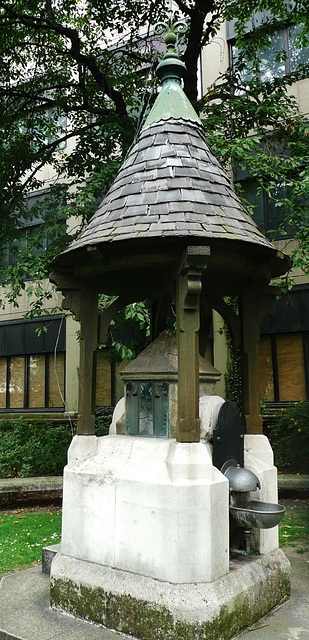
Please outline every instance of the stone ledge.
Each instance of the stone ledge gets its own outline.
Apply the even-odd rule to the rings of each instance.
[[[0,494],[35,492],[56,491],[62,490],[63,486],[63,476],[42,476],[40,477],[12,478],[0,479]]]
[[[127,633],[144,640],[163,640],[176,638],[202,640],[227,640],[257,620],[287,598],[290,592],[289,563],[283,552],[279,549],[268,555],[235,560],[230,563],[230,573],[212,583],[173,584],[79,560],[59,553],[52,563],[50,591],[52,609],[72,614],[78,618],[94,622],[123,633]]]

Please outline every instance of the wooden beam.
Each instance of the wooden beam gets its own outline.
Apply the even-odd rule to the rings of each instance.
[[[95,435],[95,403],[96,381],[96,354],[98,342],[98,295],[96,290],[86,287],[81,290],[80,299],[80,357],[79,380],[79,405],[77,427],[77,435]]]
[[[180,442],[200,442],[199,397],[199,369],[198,358],[199,354],[198,335],[200,324],[200,318],[199,305],[202,286],[201,280],[203,271],[206,267],[210,251],[209,247],[189,246],[184,253],[176,283],[177,342],[178,348],[178,419],[176,433],[176,439]]]

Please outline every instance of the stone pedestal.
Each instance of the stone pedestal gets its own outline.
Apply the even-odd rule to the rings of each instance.
[[[254,550],[261,555],[239,556],[229,562],[229,481],[212,463],[212,446],[205,440],[198,443],[181,443],[169,438],[146,438],[116,435],[99,438],[92,436],[76,436],[72,442],[64,475],[63,502],[63,524],[61,550],[52,561],[50,600],[52,607],[144,640],[161,640],[193,637],[197,640],[227,640],[265,614],[289,595],[289,564],[283,552],[278,549],[278,529],[257,530],[254,536]],[[276,503],[277,484],[271,449],[267,437],[249,434],[245,439],[245,465],[259,477],[261,485],[258,499]],[[202,429],[207,437],[212,433],[215,407],[211,406],[211,411],[202,413]]]
[[[93,436],[76,436],[70,448],[69,459],[64,475],[63,504],[62,554],[78,559],[99,564],[174,583],[212,582],[229,571],[228,481],[212,464],[210,445],[202,443],[179,443],[172,439],[159,439],[124,436],[106,436],[100,439]]]

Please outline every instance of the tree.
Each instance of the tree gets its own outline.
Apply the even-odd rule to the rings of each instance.
[[[27,273],[37,282],[47,275],[52,258],[69,240],[64,220],[76,218],[76,231],[89,219],[112,180],[141,124],[143,116],[154,100],[156,83],[154,69],[163,46],[162,40],[151,33],[155,22],[169,19],[166,0],[88,0],[0,0],[0,115],[1,119],[0,142],[0,249],[3,258],[9,246],[12,258],[10,265],[3,267],[4,276],[11,285],[9,296],[15,302],[19,289],[25,287],[24,278]],[[206,133],[221,161],[228,167],[231,163],[245,168],[284,210],[282,232],[292,223],[296,229],[299,246],[293,261],[304,268],[308,244],[308,230],[304,228],[309,181],[308,164],[308,124],[298,112],[296,103],[286,89],[308,72],[308,65],[301,65],[293,72],[265,83],[259,79],[260,51],[271,45],[270,34],[282,24],[300,24],[299,45],[307,45],[308,22],[307,1],[252,0],[175,0],[175,18],[185,17],[189,25],[182,47],[188,72],[184,87],[188,97],[205,118]],[[221,22],[236,19],[236,43],[240,53],[233,69],[227,71],[199,102],[197,91],[197,66],[201,50],[217,32]],[[247,35],[246,25],[253,11],[270,10],[273,15]],[[47,188],[42,169],[49,165],[48,191],[31,208],[26,197],[31,191]],[[40,313],[43,290],[37,284],[33,313]],[[21,221],[35,229],[24,238],[20,229]],[[285,185],[284,194],[278,194],[278,185]],[[245,78],[247,66],[253,71],[249,78]]]

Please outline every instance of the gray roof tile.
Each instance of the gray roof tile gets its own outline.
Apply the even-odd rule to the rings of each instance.
[[[202,237],[207,241],[212,238],[224,238],[252,243],[272,248],[271,244],[257,228],[255,224],[238,199],[227,176],[206,142],[202,126],[198,122],[169,119],[153,124],[143,129],[132,146],[108,193],[89,223],[67,251],[71,251],[95,243],[120,241],[147,237]]]

